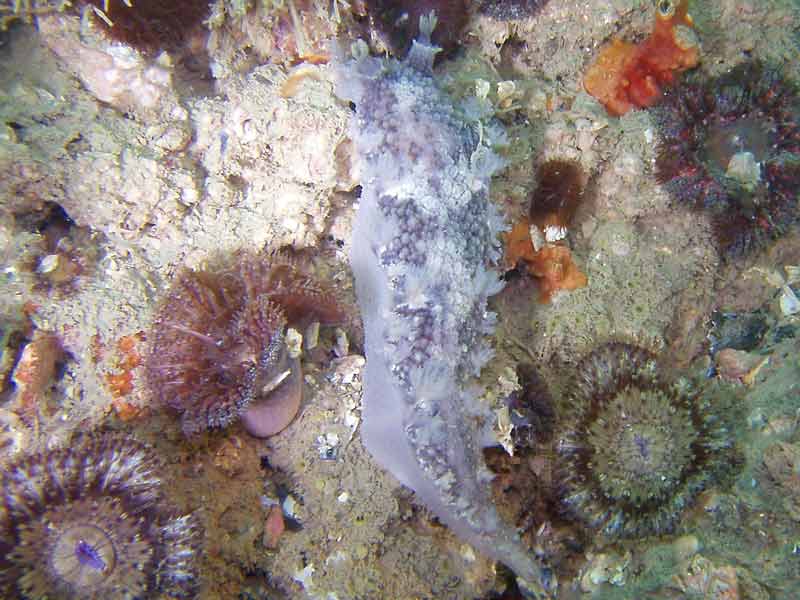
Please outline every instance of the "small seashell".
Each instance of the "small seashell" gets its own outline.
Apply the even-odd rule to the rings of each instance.
[[[800,282],[800,266],[796,265],[785,265],[784,269],[786,273],[786,283],[791,284]]]
[[[490,84],[488,81],[481,79],[477,79],[475,82],[475,93],[478,99],[483,100],[487,98],[490,91]]]
[[[318,320],[310,324],[306,329],[304,337],[304,346],[307,351],[313,350],[317,346],[319,339],[320,324]]]
[[[502,81],[497,84],[497,93],[498,97],[501,102],[514,95],[516,91],[516,84],[512,81]]]
[[[765,357],[743,351],[730,348],[725,348],[717,353],[715,357],[717,364],[718,373],[722,379],[729,381],[740,381],[748,385],[752,385],[757,374],[760,370],[768,361],[769,357]]]
[[[680,562],[688,560],[698,553],[700,551],[701,545],[697,537],[693,535],[686,535],[680,537],[673,542],[673,549],[676,560]]]
[[[319,455],[322,460],[336,460],[340,443],[340,439],[337,433],[327,433],[317,437],[317,447]]]
[[[288,328],[286,334],[285,341],[289,357],[295,359],[302,355],[303,338],[303,334],[293,328]]]
[[[349,339],[346,331],[340,328],[336,328],[335,332],[336,336],[335,344],[333,350],[337,357],[346,357],[349,353]]]
[[[624,585],[626,580],[625,571],[630,561],[631,556],[628,552],[622,557],[610,554],[601,553],[596,555],[590,555],[590,563],[585,573],[581,579],[581,589],[585,592],[594,592],[602,583],[609,583],[616,586],[620,586]]]
[[[45,274],[50,273],[54,271],[58,268],[60,256],[57,254],[50,254],[43,257],[39,263],[37,267],[37,272],[41,274]]]
[[[793,290],[789,285],[784,285],[780,299],[780,307],[784,316],[788,316],[796,314],[800,311],[800,302]]]
[[[10,458],[22,451],[26,449],[29,441],[27,428],[18,416],[14,412],[4,409],[0,409],[0,451],[1,461]]]

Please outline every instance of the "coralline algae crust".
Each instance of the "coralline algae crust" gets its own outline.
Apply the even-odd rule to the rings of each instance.
[[[487,128],[456,109],[432,77],[433,60],[439,49],[429,43],[435,19],[421,19],[421,34],[404,61],[370,58],[363,44],[353,46],[354,59],[337,64],[337,95],[357,105],[350,132],[363,191],[353,229],[351,260],[365,330],[366,368],[364,379],[362,441],[377,461],[417,494],[418,498],[460,537],[488,555],[510,566],[518,575],[531,582],[539,578],[539,566],[518,540],[517,532],[499,519],[491,498],[488,472],[480,450],[490,435],[491,418],[470,382],[492,355],[484,336],[494,331],[495,315],[487,310],[487,298],[503,288],[493,267],[499,258],[498,233],[504,229],[504,221],[487,196],[491,176],[504,162],[490,149]]]

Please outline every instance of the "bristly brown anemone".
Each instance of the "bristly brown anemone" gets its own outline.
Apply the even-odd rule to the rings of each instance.
[[[722,76],[708,80],[695,73],[667,92],[664,100],[653,112],[662,134],[656,165],[658,179],[678,202],[709,214],[723,254],[738,255],[779,234],[799,218],[797,183],[800,179],[800,92],[776,70],[757,62],[743,63]]]
[[[568,511],[608,537],[629,537],[669,531],[683,511],[720,471],[733,443],[724,423],[686,382],[669,378],[653,353],[640,347],[622,343],[610,343],[589,354],[578,365],[578,381],[571,392],[569,413],[563,416],[557,450],[563,462],[559,467],[563,501]]]
[[[210,2],[206,0],[136,0],[131,3],[125,0],[79,0],[73,4],[90,9],[92,15],[100,28],[112,39],[151,54],[156,54],[164,50],[171,51],[179,49],[187,44],[191,36],[203,32],[203,23],[210,13]]]
[[[178,276],[155,319],[150,336],[151,344],[146,366],[149,387],[159,402],[181,413],[183,430],[187,434],[228,426],[244,415],[246,428],[254,435],[262,437],[276,433],[289,424],[300,405],[299,362],[286,356],[285,334],[287,325],[297,326],[314,319],[326,324],[342,321],[342,314],[331,292],[313,279],[301,263],[282,253],[260,254],[239,253],[217,265],[198,270],[185,270]],[[276,402],[271,408],[264,403]]]
[[[81,600],[148,600],[162,597],[193,598],[197,589],[196,552],[202,534],[193,515],[176,516],[162,497],[162,481],[157,472],[159,464],[150,448],[130,439],[111,435],[102,437],[84,437],[70,447],[28,457],[8,467],[2,475],[2,500],[0,504],[0,594],[3,598]]]

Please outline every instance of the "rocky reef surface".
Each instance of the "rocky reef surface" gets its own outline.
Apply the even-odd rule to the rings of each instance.
[[[0,382],[0,466],[62,453],[79,432],[121,436],[148,447],[167,490],[164,519],[190,514],[197,521],[195,597],[202,599],[521,598],[514,575],[546,565],[554,598],[794,598],[800,586],[796,563],[800,524],[798,393],[800,341],[800,238],[791,208],[772,223],[760,204],[747,223],[759,242],[738,257],[721,251],[712,216],[679,199],[657,175],[664,124],[657,107],[612,116],[583,87],[584,74],[615,36],[634,45],[650,36],[657,11],[669,13],[672,3],[647,0],[443,2],[464,7],[440,43],[447,48],[432,63],[404,57],[415,31],[402,18],[404,2],[301,0],[218,0],[170,41],[151,34],[144,48],[114,38],[114,24],[135,25],[137,4],[157,12],[160,3],[85,2],[0,2]],[[156,340],[172,340],[157,312],[179,276],[269,248],[302,257],[310,277],[332,289],[345,318],[333,325],[300,318],[284,342],[302,366],[302,399],[295,419],[278,435],[256,440],[238,423],[188,436],[147,384],[147,361]],[[713,426],[722,461],[659,462],[687,495],[655,490],[625,537],[600,534],[595,521],[612,494],[629,516],[624,477],[597,486],[590,455],[569,457],[585,469],[565,499],[559,441],[570,428],[571,401],[583,358],[608,343],[646,348],[661,371],[641,380],[665,380],[702,404],[702,417],[725,416]],[[750,158],[747,171],[758,180],[760,154],[746,145],[796,129],[798,10],[794,0],[690,2],[700,64],[685,74],[687,83],[713,87],[740,64],[759,62],[779,72],[766,91],[780,109],[712,130],[693,126],[692,158],[716,164],[715,181],[737,171],[728,159]],[[570,258],[582,285],[552,290],[542,304],[538,271],[501,263],[502,288],[496,283],[497,231],[530,215],[541,166],[552,160],[579,166],[581,191],[569,223],[547,242]],[[599,416],[583,407],[585,437],[572,448],[590,453],[607,441],[627,442],[624,465],[609,451],[600,454],[607,472],[630,473],[668,454],[658,441],[695,439],[684,418],[668,420],[674,436],[648,414],[636,413],[647,435],[627,436],[625,427],[601,429],[602,417],[625,405],[621,399]],[[420,406],[410,428],[381,440],[373,411],[405,385],[398,407],[418,403],[437,363],[436,377],[456,394],[438,405],[452,444],[447,450],[418,436],[438,417]],[[351,255],[371,261],[384,256],[374,273],[393,291],[361,314],[365,288]],[[453,210],[430,227],[437,180],[473,200],[471,210]],[[414,303],[442,297],[462,293],[449,314],[394,315],[407,295]],[[90,566],[98,579],[108,559],[91,539],[72,543],[67,563]],[[380,112],[368,109],[387,89],[398,94],[396,131],[378,140]],[[797,145],[780,139],[780,188],[790,201]],[[416,211],[424,213],[406,233],[432,243],[424,253],[395,235]],[[434,324],[438,338],[416,347],[403,332],[425,330],[417,316]],[[344,49],[360,38],[359,64],[330,55],[334,39]],[[395,146],[394,162],[363,157],[368,144]],[[17,525],[0,530],[2,553],[13,557]],[[490,514],[505,545],[481,541]],[[405,128],[421,119],[429,125],[414,147]],[[658,498],[671,499],[669,518],[655,528],[647,515],[664,514]],[[342,100],[341,74],[353,74],[352,104]],[[416,280],[396,276],[416,259],[424,266]],[[406,445],[397,457],[379,455],[393,438]],[[728,131],[749,133],[731,156]],[[401,216],[379,200],[406,197]],[[482,501],[477,513],[457,503],[464,496]],[[716,469],[684,475],[685,469],[712,462]],[[474,252],[471,269],[456,270],[466,252]],[[501,126],[508,143],[488,150]],[[746,86],[713,92],[719,102]],[[441,476],[448,470],[459,476],[452,488]],[[444,0],[425,0],[426,14]],[[577,498],[586,483],[591,503]]]

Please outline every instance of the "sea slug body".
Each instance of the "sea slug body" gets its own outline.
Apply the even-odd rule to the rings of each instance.
[[[522,545],[515,530],[501,521],[491,499],[482,447],[489,442],[491,418],[471,383],[492,354],[484,338],[494,330],[496,316],[487,309],[487,298],[503,288],[494,267],[500,257],[498,235],[504,228],[504,221],[487,196],[490,178],[504,163],[490,148],[493,129],[455,107],[433,78],[432,67],[438,48],[429,43],[435,17],[421,18],[420,35],[403,61],[370,58],[363,42],[353,46],[354,60],[340,60],[336,66],[336,94],[356,105],[350,132],[363,191],[353,229],[351,260],[365,331],[366,369],[364,379],[362,440],[377,461],[416,493],[417,497],[460,537],[488,555],[510,566],[521,577],[531,583],[541,579],[540,566]]]

